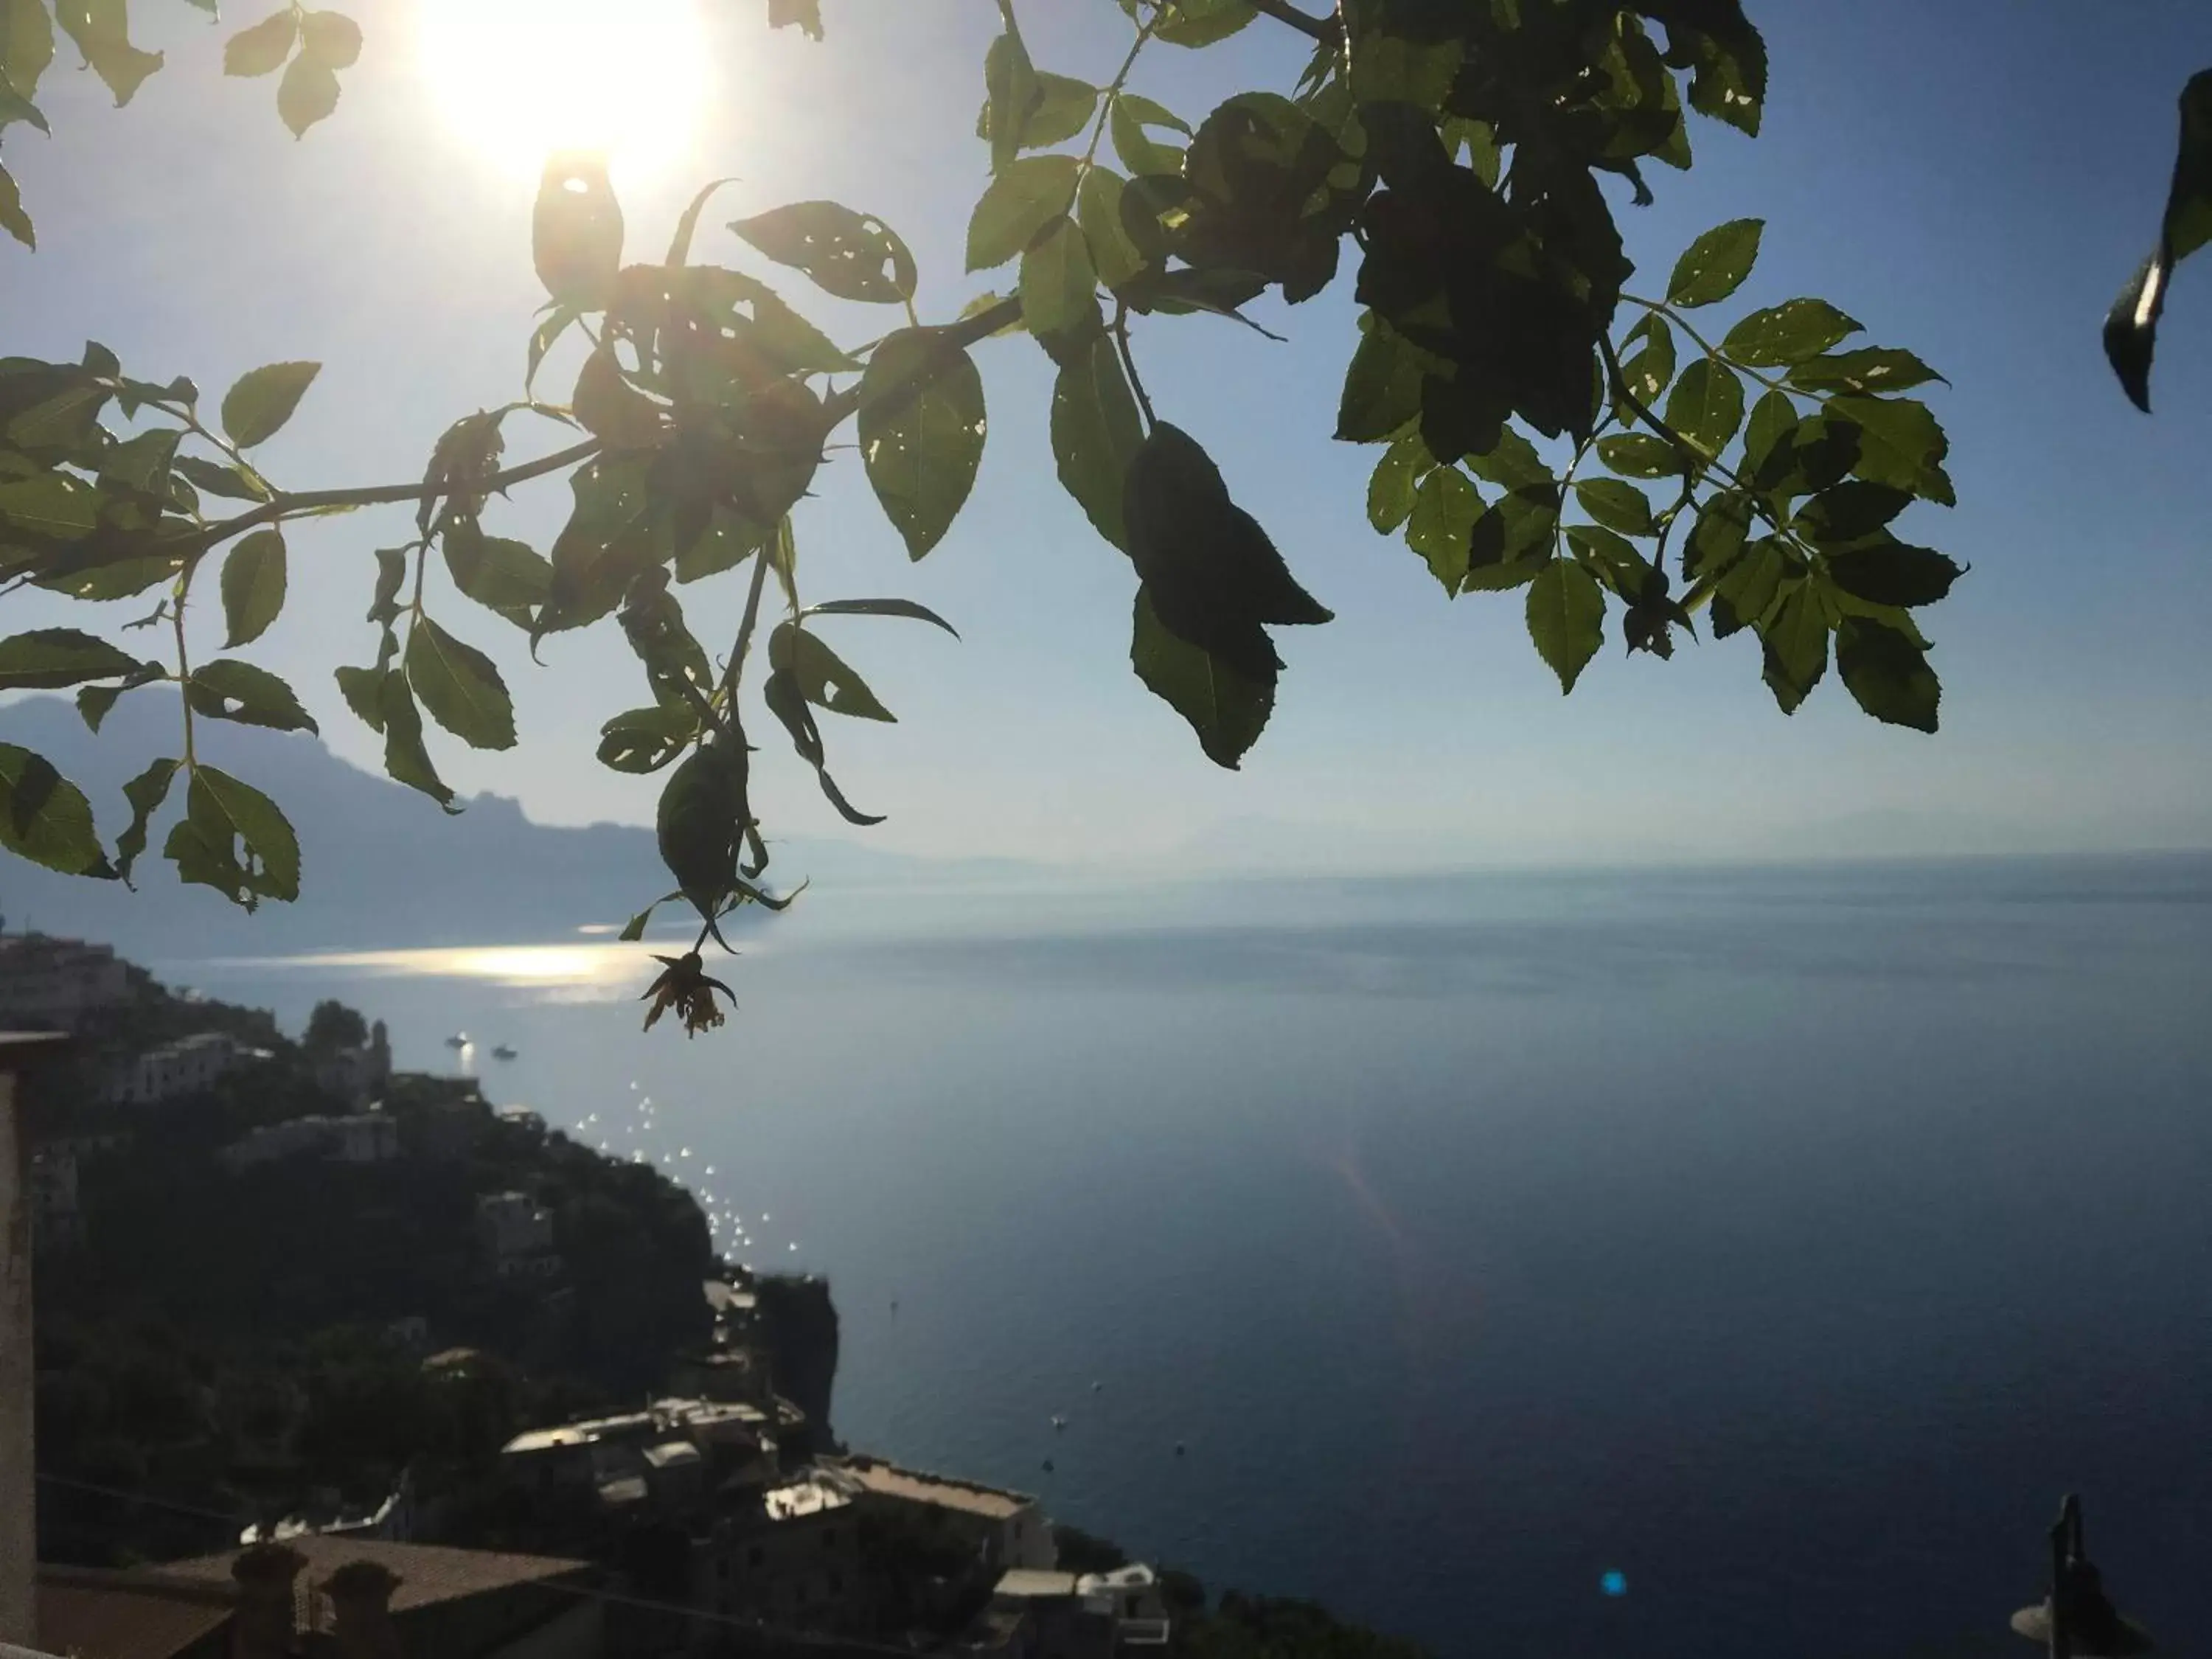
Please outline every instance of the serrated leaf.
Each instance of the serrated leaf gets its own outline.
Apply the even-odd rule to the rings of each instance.
[[[1892,540],[1834,552],[1827,556],[1829,574],[1837,586],[1856,597],[1878,605],[1908,608],[1936,603],[1945,597],[1963,570],[1958,564],[1939,551]]]
[[[281,612],[285,602],[288,578],[286,546],[281,534],[274,526],[265,526],[240,538],[226,557],[221,572],[221,593],[228,631],[224,648],[235,648],[259,638]]]
[[[1899,349],[1869,347],[1815,357],[1792,366],[1785,377],[1790,386],[1809,392],[1889,394],[1943,379],[1912,352]]]
[[[241,376],[223,397],[220,420],[226,435],[240,448],[252,447],[274,435],[289,421],[300,401],[319,372],[319,362],[289,362],[264,365]]]
[[[1468,572],[1474,527],[1485,506],[1476,486],[1456,467],[1439,466],[1428,472],[1416,491],[1407,528],[1407,546],[1421,556],[1448,595],[1456,595]]]
[[[1778,605],[1758,620],[1757,628],[1764,649],[1764,679],[1784,714],[1793,714],[1826,672],[1829,627],[1814,582],[1802,579],[1787,586]]]
[[[1777,307],[1753,312],[1741,320],[1723,337],[1721,352],[1736,362],[1753,368],[1786,368],[1822,356],[1862,325],[1823,300],[1798,297]]]
[[[96,834],[90,803],[81,790],[60,775],[44,757],[15,744],[0,743],[0,848],[60,873],[106,877],[112,873]]]
[[[1864,711],[1881,721],[1933,733],[1938,729],[1941,686],[1920,648],[1898,631],[1863,618],[1845,616],[1838,629],[1836,650],[1838,669],[1844,685]]]
[[[1744,395],[1741,380],[1734,371],[1710,357],[1701,357],[1682,371],[1668,398],[1664,416],[1667,424],[1710,459],[1717,459],[1735,435],[1744,415]]]
[[[1792,531],[1808,542],[1823,545],[1839,545],[1857,540],[1887,526],[1913,500],[1911,492],[1887,485],[1851,479],[1832,486],[1809,499],[1797,512],[1791,523]]]
[[[441,726],[477,749],[503,750],[514,746],[516,734],[511,699],[496,667],[487,655],[451,635],[428,617],[418,617],[409,633],[403,659],[409,684],[420,703]]]
[[[431,797],[450,813],[454,812],[453,792],[441,781],[431,763],[424,743],[420,712],[410,690],[406,675],[396,666],[383,674],[378,690],[381,726],[386,738],[385,761],[386,773],[392,779]]]
[[[1852,472],[1870,482],[1893,486],[1948,507],[1956,503],[1953,486],[1941,464],[1948,453],[1948,440],[1930,410],[1917,400],[1839,395],[1831,398],[1826,409],[1830,418],[1850,422],[1860,429],[1859,453]]]
[[[1667,297],[1670,303],[1687,309],[1721,301],[1736,291],[1752,270],[1759,249],[1764,222],[1755,217],[1729,221],[1698,236],[1679,258],[1670,276]]]
[[[896,719],[859,677],[817,635],[791,623],[780,623],[769,637],[769,657],[771,672],[788,677],[806,702],[835,713],[886,723]]]
[[[1045,228],[1064,215],[1073,203],[1079,167],[1077,157],[1048,154],[1018,158],[996,173],[975,207],[967,231],[966,269],[971,272],[1000,265],[1021,254]]]
[[[225,43],[223,52],[224,74],[234,76],[257,76],[274,72],[289,60],[299,39],[299,15],[289,4],[254,24],[233,34]]]
[[[1369,521],[1379,533],[1389,534],[1407,521],[1414,506],[1420,481],[1436,465],[1417,430],[1397,439],[1390,446],[1370,475],[1367,501]]]
[[[1345,441],[1371,442],[1389,440],[1419,419],[1421,412],[1423,383],[1433,361],[1372,311],[1362,314],[1361,337],[1347,369],[1340,396],[1334,437]]]
[[[61,471],[47,471],[0,483],[0,526],[11,526],[49,540],[74,541],[88,536],[97,526],[100,496],[94,485],[83,479]]]
[[[165,801],[181,762],[173,758],[157,759],[123,787],[125,796],[132,811],[131,821],[117,842],[116,875],[128,884],[136,861],[144,850],[151,817]]]
[[[1263,731],[1272,710],[1274,691],[1273,676],[1263,681],[1252,678],[1169,630],[1155,616],[1148,596],[1141,586],[1134,602],[1131,661],[1140,681],[1189,722],[1206,757],[1227,769],[1236,769]]]
[[[1100,280],[1109,289],[1120,289],[1145,269],[1146,261],[1128,234],[1122,219],[1122,200],[1126,186],[1121,176],[1102,166],[1094,166],[1085,172],[1078,190],[1077,216]]]
[[[544,602],[551,589],[551,564],[526,544],[509,538],[487,536],[474,526],[450,526],[441,541],[447,569],[459,592],[520,626],[529,627],[532,608]]]
[[[902,241],[883,221],[831,201],[811,201],[788,205],[731,223],[731,229],[770,259],[802,271],[832,296],[862,302],[897,303],[912,299],[916,285],[916,263]]]
[[[54,18],[78,47],[84,58],[112,94],[118,107],[128,103],[145,78],[161,68],[164,60],[162,53],[141,50],[129,40],[126,0],[55,0]]]
[[[1555,559],[1547,563],[1531,582],[1526,605],[1528,629],[1538,652],[1560,680],[1563,694],[1571,692],[1583,671],[1601,646],[1606,596],[1594,574],[1577,563]]]
[[[1612,434],[1597,440],[1595,447],[1601,462],[1613,471],[1628,477],[1653,478],[1678,475],[1684,470],[1684,458],[1674,445],[1654,434],[1644,433]]]
[[[655,773],[676,759],[698,734],[698,719],[688,708],[658,703],[651,707],[628,710],[611,718],[603,725],[596,757],[611,769],[635,775]]]
[[[301,21],[302,53],[331,70],[346,69],[357,63],[362,46],[362,34],[357,23],[347,15],[330,10],[317,10],[306,13]]]
[[[1584,511],[1599,525],[1629,536],[1654,536],[1657,530],[1649,499],[1632,485],[1613,479],[1579,479],[1574,485],[1576,498]]]
[[[61,689],[89,681],[131,674],[143,666],[139,660],[104,640],[70,629],[43,629],[0,639],[0,690]]]
[[[1154,140],[1146,130],[1150,125],[1171,124],[1188,135],[1190,129],[1152,101],[1125,93],[1116,98],[1109,116],[1109,129],[1116,155],[1133,177],[1160,176],[1181,173],[1182,150]]]
[[[173,826],[165,845],[165,854],[177,864],[180,880],[211,887],[250,910],[266,896],[289,902],[297,898],[301,871],[299,847],[291,825],[272,800],[260,791],[211,766],[202,765],[194,769],[188,786],[185,815]]]
[[[219,659],[193,668],[184,691],[188,704],[197,714],[282,730],[319,730],[287,683],[270,672],[235,659]]]
[[[985,444],[987,421],[981,379],[967,352],[947,343],[941,330],[902,330],[884,338],[872,354],[860,384],[857,429],[864,465],[873,491],[915,559],[921,558],[940,540],[964,503],[972,488]]]
[[[308,129],[334,112],[342,93],[337,74],[327,64],[304,52],[292,60],[278,84],[277,107],[280,118],[296,139],[303,137]]]
[[[1058,477],[1103,538],[1126,551],[1123,495],[1127,469],[1143,439],[1138,410],[1113,340],[1102,331],[1080,350],[1070,352],[1058,371],[1051,406],[1050,434]]]

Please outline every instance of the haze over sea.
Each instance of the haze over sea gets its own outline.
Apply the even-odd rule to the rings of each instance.
[[[1101,887],[1033,882],[821,890],[744,941],[732,1024],[710,1038],[638,1037],[636,951],[587,934],[531,948],[159,963],[163,976],[301,1020],[314,999],[337,994],[391,1020],[403,1065],[449,1069],[448,1031],[465,1030],[494,1098],[667,1168],[710,1201],[733,1258],[830,1274],[845,1322],[836,1426],[853,1445],[1043,1493],[1053,1513],[1221,1583],[1318,1597],[1342,1613],[1460,1653],[1833,1656],[2008,1651],[2005,1614],[2040,1591],[2041,1534],[2063,1491],[2085,1492],[2093,1547],[2124,1607],[2179,1636],[2212,1617],[2212,1337],[2204,1276],[2212,1257],[2212,856]]]

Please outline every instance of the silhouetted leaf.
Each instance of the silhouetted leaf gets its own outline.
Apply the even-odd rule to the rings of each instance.
[[[1683,370],[1668,398],[1664,416],[1666,423],[1709,459],[1717,459],[1729,446],[1742,420],[1745,408],[1742,385],[1735,373],[1711,357],[1700,357]]]
[[[2148,378],[2154,352],[2156,330],[2173,266],[2212,239],[2212,69],[2192,75],[2179,99],[2180,131],[2157,246],[2120,295],[2105,320],[2103,337],[2107,358],[2131,402],[2148,412]]]
[[[808,702],[841,714],[883,722],[893,722],[896,718],[850,667],[816,635],[791,623],[780,623],[769,636],[769,658],[771,672],[788,677]]]
[[[1784,713],[1793,714],[1826,672],[1829,626],[1813,581],[1801,579],[1787,587],[1779,605],[1759,619],[1756,625],[1765,650],[1764,679]]]
[[[801,620],[815,617],[847,615],[891,617],[921,621],[932,624],[957,639],[957,630],[936,612],[914,601],[894,598],[854,599],[827,601],[807,606],[799,614]]]
[[[143,854],[147,842],[150,818],[167,799],[173,777],[182,763],[174,758],[156,759],[124,786],[124,793],[133,811],[131,822],[117,842],[116,875],[128,884],[137,858]]]
[[[80,715],[89,731],[97,733],[116,702],[127,692],[168,678],[167,672],[160,664],[147,662],[140,664],[131,673],[113,684],[84,684],[76,692],[75,701]]]
[[[441,541],[447,566],[459,592],[521,627],[530,626],[532,608],[544,602],[550,590],[552,570],[548,561],[526,544],[516,540],[484,535],[473,523],[450,526]]]
[[[234,76],[257,76],[273,72],[288,61],[299,38],[299,15],[289,4],[254,24],[233,34],[225,43],[223,53],[224,74]]]
[[[270,364],[248,372],[234,384],[222,401],[221,421],[225,434],[240,448],[252,447],[274,435],[289,422],[305,392],[320,371],[319,362],[292,362]]]
[[[814,40],[819,41],[824,38],[818,0],[769,0],[769,21],[771,27],[779,29],[796,26]]]
[[[477,749],[503,750],[514,746],[516,736],[511,698],[496,668],[487,655],[448,634],[427,617],[418,617],[409,633],[404,657],[409,684],[422,705],[441,726]]]
[[[1256,13],[1249,0],[1168,0],[1161,8],[1161,19],[1155,32],[1157,38],[1167,43],[1187,47],[1206,46],[1233,34],[1252,21]]]
[[[1670,276],[1667,296],[1671,304],[1687,309],[1717,302],[1734,294],[1752,270],[1759,252],[1764,222],[1754,217],[1730,221],[1698,236],[1678,260]]]
[[[63,873],[107,877],[112,873],[97,836],[89,802],[80,789],[60,775],[44,757],[16,745],[0,742],[0,847],[43,866]]]
[[[1141,681],[1188,721],[1207,757],[1225,769],[1236,769],[1265,727],[1273,707],[1275,674],[1272,669],[1261,678],[1249,677],[1164,628],[1153,612],[1147,592],[1141,586],[1134,603],[1131,663]]]
[[[204,763],[194,769],[188,786],[185,814],[173,828],[165,844],[165,855],[176,863],[179,878],[186,883],[210,886],[250,910],[264,896],[290,902],[298,896],[301,865],[297,838],[284,815],[264,793]]]
[[[264,669],[234,659],[219,659],[194,667],[184,690],[187,703],[199,715],[283,730],[319,730],[285,680]]]
[[[1785,377],[1790,386],[1807,392],[1822,393],[1843,392],[1886,394],[1902,391],[1942,378],[1913,353],[1898,349],[1871,347],[1815,357],[1792,366]]]
[[[143,51],[129,40],[126,0],[55,0],[54,17],[115,99],[118,107],[128,103],[145,78],[162,67],[163,54]]]
[[[74,541],[88,535],[97,524],[100,499],[97,489],[88,482],[67,473],[49,471],[0,483],[0,523],[50,540]]]
[[[1724,337],[1720,350],[1733,361],[1753,368],[1784,368],[1818,357],[1860,327],[1859,324],[1826,302],[1817,299],[1798,298],[1771,308],[1753,312],[1739,321]]]
[[[1065,334],[1097,329],[1097,276],[1083,233],[1073,220],[1062,216],[1032,241],[1023,253],[1020,266],[1019,293],[1024,325],[1042,342]]]
[[[1853,542],[1887,526],[1913,499],[1910,492],[1883,484],[1852,480],[1833,485],[1807,501],[1792,520],[1792,532],[1816,544],[1838,545]]]
[[[858,434],[866,474],[879,501],[914,558],[921,558],[939,541],[968,498],[983,450],[988,426],[981,380],[968,354],[948,343],[940,330],[903,330],[885,337],[872,354],[860,384]]]
[[[1113,340],[1102,331],[1081,349],[1069,353],[1058,371],[1051,409],[1050,433],[1058,477],[1103,538],[1126,550],[1122,498],[1127,468],[1143,439],[1137,407]]]
[[[1376,532],[1388,535],[1407,521],[1413,510],[1420,481],[1436,465],[1417,431],[1395,440],[1371,473],[1368,493],[1368,516]]]
[[[60,689],[88,681],[130,674],[141,666],[139,660],[108,642],[75,629],[45,628],[0,639],[0,690]]]
[[[228,630],[225,648],[235,648],[259,638],[282,611],[287,591],[287,553],[282,535],[274,526],[264,526],[239,539],[226,557],[221,572],[221,593]]]
[[[1585,512],[1600,525],[1629,536],[1656,535],[1657,528],[1648,498],[1632,485],[1613,479],[1579,479],[1574,486],[1577,500]]]
[[[665,434],[662,409],[633,386],[623,374],[611,344],[604,338],[587,357],[579,374],[572,399],[572,410],[578,422],[612,449],[645,449],[655,447]]]
[[[994,175],[975,209],[968,228],[966,268],[971,271],[994,267],[1017,257],[1051,223],[1063,216],[1073,204],[1078,180],[1079,160],[1068,155],[1030,155],[1012,161]]]
[[[1933,733],[1937,730],[1941,687],[1920,648],[1898,631],[1863,618],[1846,616],[1840,623],[1837,641],[1837,665],[1845,687],[1866,713],[1882,721]]]
[[[308,129],[334,112],[340,98],[341,87],[333,69],[320,58],[304,52],[288,65],[278,88],[277,107],[280,117],[296,138],[303,137]]]
[[[823,289],[836,297],[859,301],[896,303],[912,299],[917,281],[915,260],[900,237],[880,220],[827,200],[793,204],[731,223],[731,229],[771,259],[802,270]]]
[[[237,467],[186,454],[179,454],[173,460],[173,468],[204,493],[234,500],[257,501],[266,499],[266,493]]]
[[[1571,692],[1582,671],[1601,647],[1606,598],[1596,579],[1578,563],[1556,559],[1547,563],[1531,582],[1526,605],[1528,632],[1540,654],[1559,678],[1564,693]]]
[[[1866,546],[1829,553],[1828,569],[1836,586],[1850,594],[1875,605],[1902,608],[1925,605],[1942,599],[1962,572],[1960,566],[1939,551],[1887,539]]]
[[[35,250],[36,238],[33,222],[22,207],[19,186],[4,165],[0,165],[0,228],[25,247]]]
[[[1956,501],[1952,484],[1941,464],[1948,454],[1948,442],[1940,425],[1925,405],[1914,400],[1838,395],[1828,402],[1828,416],[1852,422],[1860,431],[1859,455],[1851,471],[1869,482],[1890,485],[1948,507]]]
[[[619,714],[603,724],[596,758],[611,769],[631,774],[650,774],[671,763],[698,733],[698,719],[689,708],[658,704]]]
[[[555,303],[586,313],[604,310],[613,296],[623,241],[623,218],[608,179],[605,159],[590,154],[566,153],[553,156],[545,165],[533,216],[533,261],[541,282]]]
[[[1361,337],[1346,374],[1340,401],[1335,437],[1346,441],[1370,442],[1388,440],[1419,419],[1421,412],[1423,381],[1437,361],[1412,344],[1373,312],[1362,313]]]

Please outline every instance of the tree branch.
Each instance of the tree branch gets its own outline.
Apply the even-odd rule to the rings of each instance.
[[[1318,42],[1330,42],[1338,36],[1339,26],[1334,19],[1316,18],[1298,9],[1285,0],[1249,0],[1255,9],[1296,29]]]
[[[1008,298],[973,316],[925,331],[936,334],[927,363],[933,376],[916,375],[908,384],[908,391],[918,392],[951,356],[1018,320],[1021,313],[1019,299]],[[824,435],[857,412],[860,404],[860,382],[857,381],[823,400]]]

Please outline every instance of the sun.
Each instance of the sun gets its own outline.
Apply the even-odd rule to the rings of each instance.
[[[561,149],[603,151],[623,176],[634,180],[656,174],[690,155],[706,97],[708,47],[696,0],[418,0],[419,54],[439,107],[463,139],[495,165],[533,180],[548,156]]]

